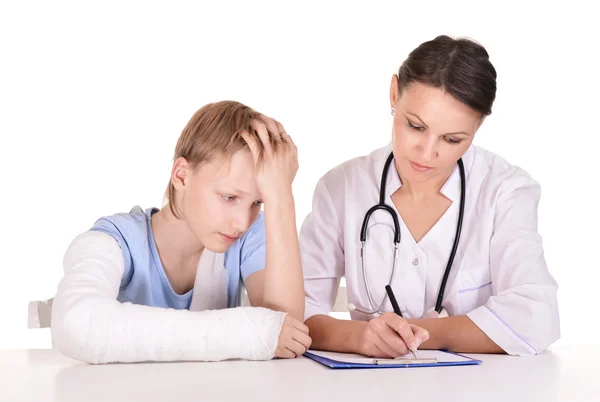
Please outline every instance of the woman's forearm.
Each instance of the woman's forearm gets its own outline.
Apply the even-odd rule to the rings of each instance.
[[[424,342],[419,348],[424,349],[445,349],[457,352],[468,353],[504,353],[504,351],[495,343],[469,318],[465,315],[437,318],[408,319],[408,322],[428,330],[430,336],[428,341]]]
[[[266,266],[264,272],[263,295],[263,306],[275,310],[287,312],[300,321],[304,321],[304,287],[297,231],[294,199],[290,189],[264,201],[264,211],[266,231]]]
[[[323,350],[346,353],[359,353],[359,344],[358,335],[363,328],[367,325],[367,322],[351,320],[344,320],[336,319],[327,315],[315,315],[306,320],[305,324],[309,327],[309,331],[312,341],[311,348],[318,350]]]
[[[448,349],[456,352],[471,353],[505,353],[502,349],[497,345],[465,315],[443,318],[417,319],[407,319],[409,323],[419,326],[427,330],[430,336],[429,340],[420,345],[419,349]],[[326,315],[317,315],[308,319],[305,323],[309,327],[312,340],[312,348],[319,350],[325,350],[350,353],[359,353],[359,335],[368,322],[348,320],[339,320]]]

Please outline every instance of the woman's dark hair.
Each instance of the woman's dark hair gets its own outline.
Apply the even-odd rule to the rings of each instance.
[[[445,35],[441,35],[430,41],[425,42],[412,51],[399,69],[398,76],[400,93],[412,82],[418,82],[443,89],[459,101],[478,111],[484,116],[490,115],[496,94],[496,71],[489,59],[489,55],[483,46],[469,39],[454,39]]]

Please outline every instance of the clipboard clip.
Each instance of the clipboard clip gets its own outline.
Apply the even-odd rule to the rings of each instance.
[[[416,359],[398,358],[396,359],[374,359],[372,364],[379,365],[390,365],[403,364],[407,365],[422,364],[438,364],[438,360],[435,358],[422,358]]]

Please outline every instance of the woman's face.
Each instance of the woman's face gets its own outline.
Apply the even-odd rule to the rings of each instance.
[[[398,78],[394,74],[390,90],[390,103],[394,110],[392,143],[395,161],[397,170],[411,182],[416,183],[427,181],[438,176],[442,177],[452,172],[457,162],[471,145],[473,138],[483,119],[480,113],[456,99],[441,88],[437,88],[418,82],[413,82],[398,95]]]

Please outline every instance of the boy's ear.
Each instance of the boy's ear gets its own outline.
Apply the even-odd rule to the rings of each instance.
[[[189,164],[185,158],[180,157],[175,160],[172,168],[171,177],[171,182],[176,190],[182,190],[185,186],[189,176]]]

